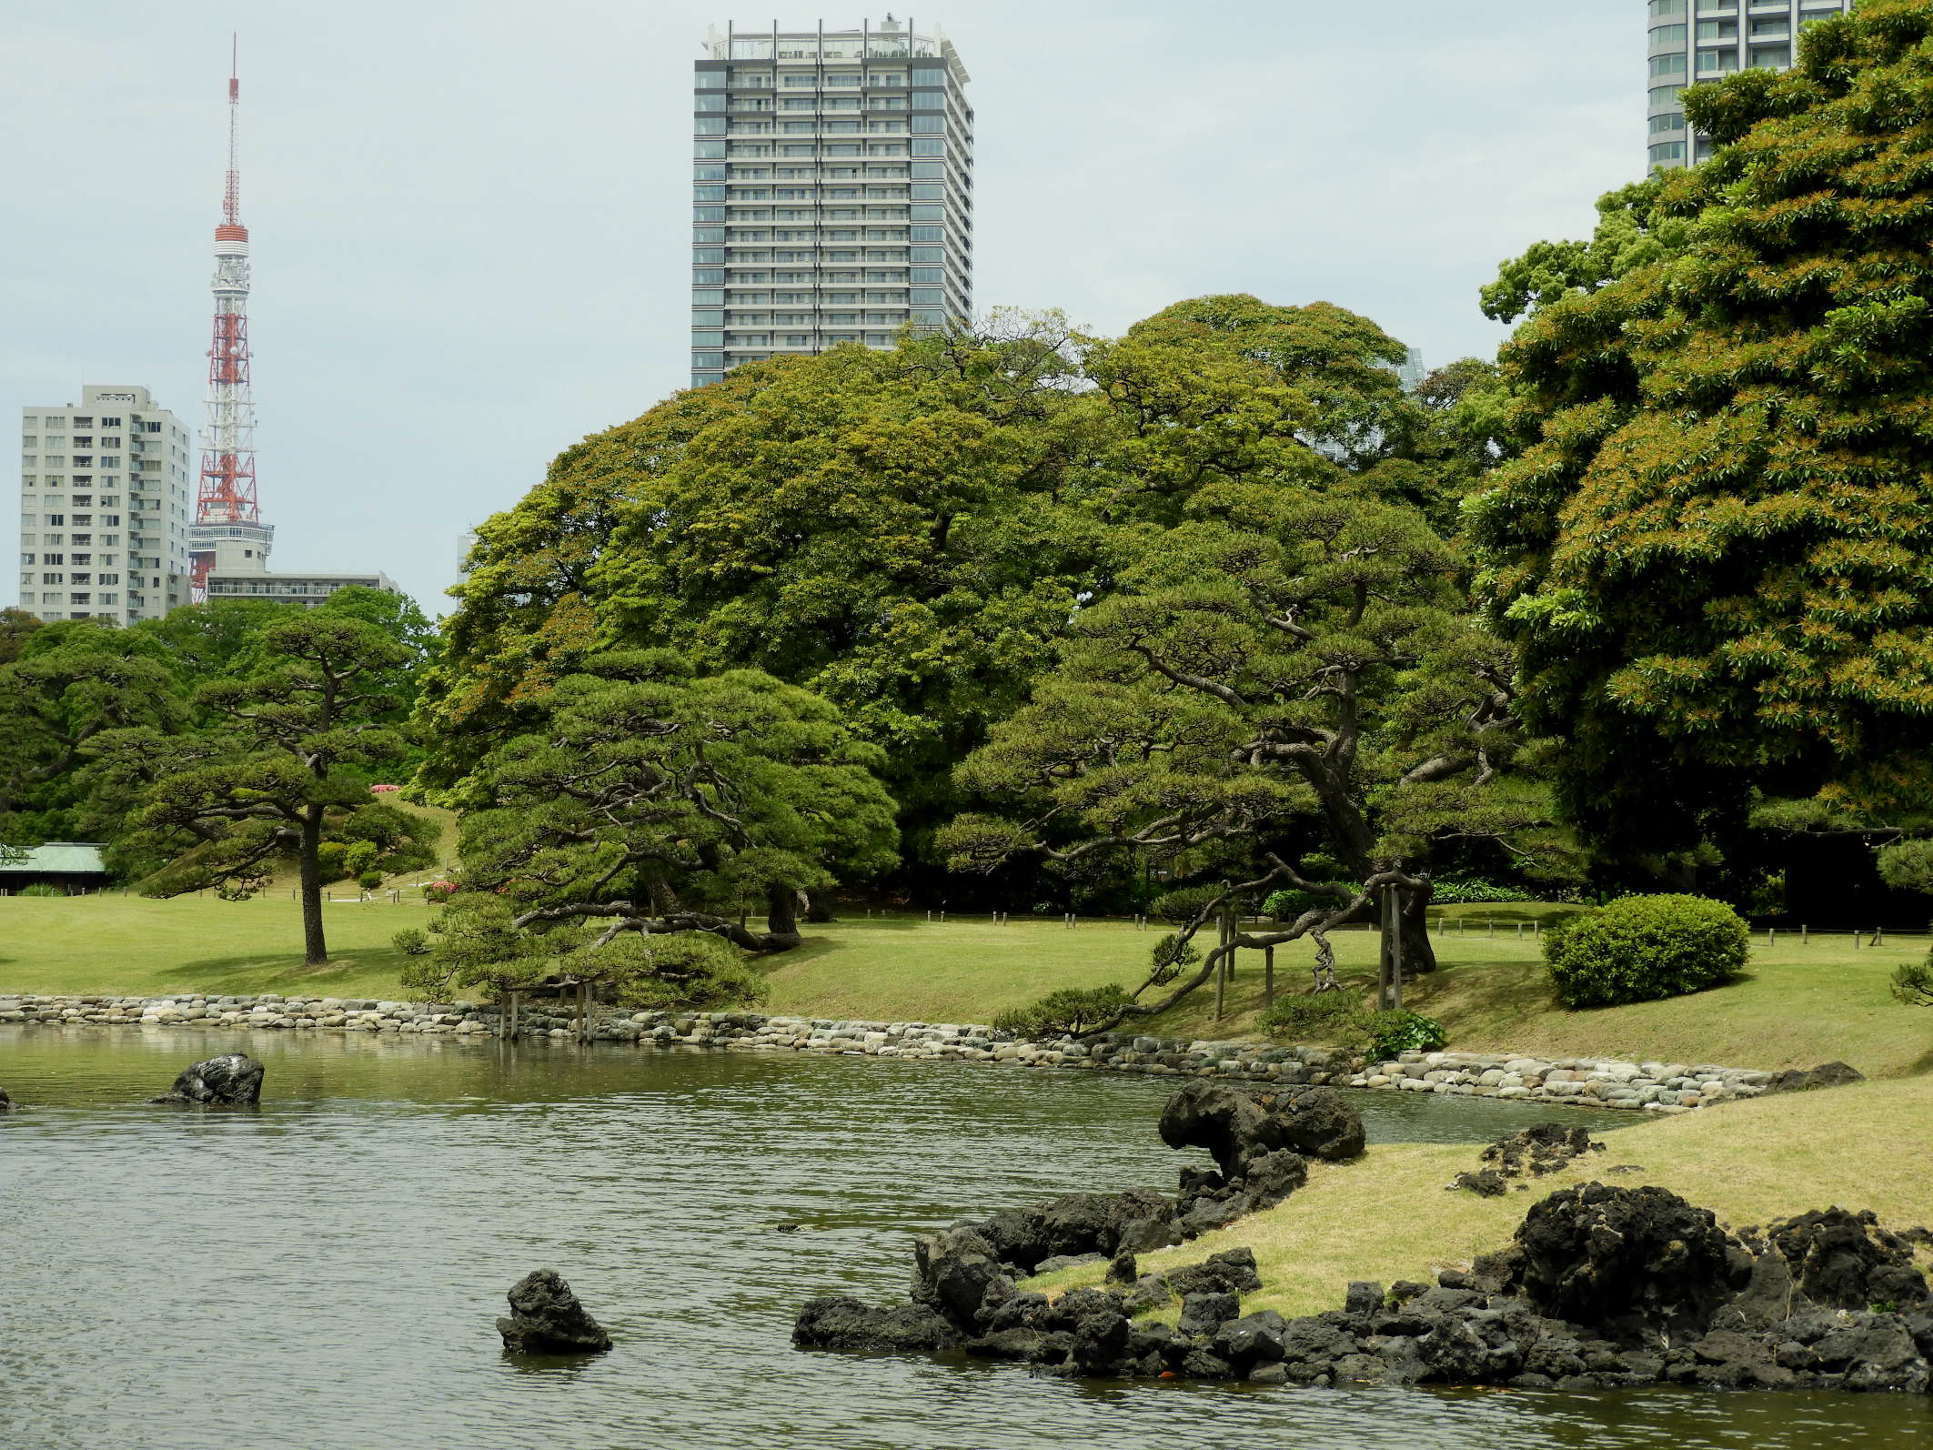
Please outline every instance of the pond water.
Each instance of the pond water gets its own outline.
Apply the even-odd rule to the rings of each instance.
[[[794,1309],[813,1294],[903,1295],[910,1235],[960,1217],[1082,1189],[1171,1184],[1180,1157],[1160,1145],[1153,1126],[1173,1082],[1135,1076],[801,1055],[553,1049],[386,1038],[0,1029],[0,1084],[32,1109],[0,1123],[0,1446],[8,1450],[202,1450],[213,1443],[293,1450],[730,1447],[1246,1447],[1749,1447],[1753,1450],[1933,1443],[1928,1403],[1876,1397],[1273,1390],[1037,1380],[1015,1366],[797,1353],[788,1343]],[[535,1266],[561,1271],[619,1342],[610,1355],[534,1368],[504,1357],[492,1324],[509,1284]],[[1483,1140],[1550,1116],[1550,1110],[1419,1095],[1362,1095],[1373,1139]],[[245,1049],[267,1062],[266,1103],[260,1112],[200,1112],[143,1105],[190,1060]],[[1593,1129],[1629,1121],[1598,1113]]]

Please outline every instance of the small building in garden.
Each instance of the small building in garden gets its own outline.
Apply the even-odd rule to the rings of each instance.
[[[101,889],[109,880],[103,857],[104,846],[98,843],[51,842],[28,850],[24,858],[0,858],[0,894],[17,895],[28,886],[50,886],[64,894],[83,894]]]

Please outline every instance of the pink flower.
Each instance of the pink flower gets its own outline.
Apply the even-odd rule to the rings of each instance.
[[[400,791],[401,787],[394,784],[376,784],[369,787],[370,793],[390,793]]]

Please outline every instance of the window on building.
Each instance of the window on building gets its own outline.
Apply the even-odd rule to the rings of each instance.
[[[1649,61],[1649,74],[1654,77],[1685,74],[1686,68],[1686,58],[1683,52],[1652,56]]]
[[[704,115],[694,117],[694,133],[701,135],[723,134],[727,128],[727,118],[722,116],[712,116]]]
[[[915,156],[942,156],[946,154],[946,142],[942,139],[915,138],[911,143],[911,154]]]
[[[1653,134],[1683,129],[1685,123],[1683,114],[1679,112],[1657,114],[1650,118],[1649,131]]]
[[[1777,45],[1775,46],[1754,46],[1751,52],[1751,66],[1759,68],[1788,68],[1792,62],[1792,52],[1789,45]]]
[[[1654,165],[1683,161],[1685,154],[1685,144],[1682,140],[1652,145],[1649,149],[1650,162]]]
[[[1655,26],[1649,31],[1649,47],[1653,50],[1675,46],[1682,47],[1685,43],[1687,36],[1687,27],[1683,24]]]

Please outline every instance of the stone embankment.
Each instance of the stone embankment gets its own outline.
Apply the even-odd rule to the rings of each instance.
[[[592,1041],[654,1046],[807,1051],[921,1060],[962,1060],[1309,1085],[1325,1085],[1671,1113],[1762,1094],[1773,1081],[1770,1073],[1706,1065],[1451,1052],[1405,1053],[1396,1061],[1363,1066],[1322,1048],[1116,1034],[1089,1041],[1020,1042],[983,1025],[860,1021],[779,1016],[753,1012],[616,1012],[599,1008],[588,1031]],[[159,997],[0,995],[0,1025],[191,1027],[375,1032],[471,1038],[499,1036],[502,1021],[496,1006],[277,995],[181,994]],[[565,1044],[577,1036],[576,1020],[560,1008],[539,1004],[524,1007],[518,1023],[524,1041]]]

